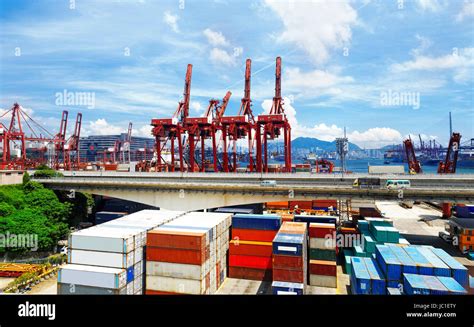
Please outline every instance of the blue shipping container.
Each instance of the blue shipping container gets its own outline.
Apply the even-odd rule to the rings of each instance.
[[[273,281],[272,286],[272,291],[273,295],[303,295],[304,293],[304,284],[300,283],[294,283],[277,281]]]
[[[438,278],[443,285],[447,288],[449,293],[454,294],[467,294],[467,292],[454,278],[450,277],[439,276]]]
[[[430,293],[429,287],[426,283],[423,275],[409,274],[404,274],[404,292],[409,295],[429,295]]]
[[[278,233],[275,237],[273,241],[273,254],[289,255],[294,256],[302,256],[303,252],[306,245],[305,240],[305,235],[297,234],[290,234]]]
[[[403,247],[403,249],[415,263],[417,267],[418,271],[418,274],[425,275],[434,275],[434,269],[432,265],[422,254],[418,252],[418,248],[413,246],[405,246],[407,247]]]
[[[443,261],[447,265],[448,265],[451,270],[451,277],[452,277],[461,284],[464,288],[468,288],[469,276],[468,269],[447,253],[441,249],[435,248],[430,250]]]
[[[436,276],[421,275],[419,276],[423,276],[425,283],[430,291],[431,296],[432,295],[446,295],[448,294],[448,290],[443,284]]]
[[[351,260],[352,272],[350,281],[352,294],[371,294],[370,285],[370,276],[368,272],[365,264],[362,258],[352,257]]]
[[[363,258],[364,264],[365,262],[366,267],[371,279],[371,294],[380,295],[385,295],[386,293],[386,284],[384,275],[383,275],[374,259],[368,258]]]
[[[383,272],[388,280],[401,280],[402,272],[402,265],[395,255],[388,246],[384,245],[376,245],[376,253],[377,261]]]
[[[421,247],[417,247],[418,251],[431,263],[434,269],[434,275],[436,276],[440,276],[451,277],[451,272],[449,267],[439,258],[432,252],[430,248]]]
[[[235,214],[232,219],[232,228],[243,229],[270,230],[278,230],[281,226],[281,217],[277,215],[265,215],[243,214]]]
[[[403,249],[402,247],[396,245],[390,244],[386,244],[389,248],[395,255],[402,265],[402,273],[409,273],[416,274],[417,272],[417,268],[416,264],[408,255]]]

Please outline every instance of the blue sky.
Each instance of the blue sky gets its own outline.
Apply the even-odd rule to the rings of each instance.
[[[222,98],[229,89],[233,94],[227,113],[237,113],[242,95],[245,58],[252,58],[252,90],[253,110],[257,115],[267,109],[274,92],[274,60],[281,55],[283,63],[282,93],[293,129],[293,137],[310,136],[330,141],[341,135],[345,125],[350,140],[363,147],[370,148],[399,142],[409,134],[432,138],[444,143],[448,138],[448,112],[452,111],[454,129],[462,133],[464,140],[474,136],[473,94],[474,78],[474,2],[460,0],[284,1],[257,0],[251,1],[145,0],[97,1],[75,0],[45,0],[41,1],[3,0],[0,4],[0,109],[7,110],[17,101],[50,131],[57,132],[61,110],[68,109],[72,118],[79,111],[83,113],[83,134],[109,134],[125,132],[129,121],[134,122],[134,135],[149,135],[150,119],[172,115],[182,95],[186,65],[192,62],[191,116],[202,115],[209,98]],[[92,92],[95,96],[94,109],[79,105],[59,106],[55,94],[64,92]],[[410,95],[413,102],[398,103],[381,101],[387,95],[392,98],[398,94]]]

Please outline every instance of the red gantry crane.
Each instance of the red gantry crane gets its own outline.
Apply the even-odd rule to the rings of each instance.
[[[59,132],[55,135],[54,140],[54,153],[53,158],[52,167],[57,170],[61,168],[61,156],[63,159],[65,162],[66,155],[65,150],[66,138],[66,134],[68,118],[68,111],[63,111],[62,114]]]
[[[64,146],[65,151],[64,162],[64,170],[78,170],[80,167],[80,159],[79,146],[80,134],[82,123],[82,114],[78,112],[76,119],[74,133],[70,137],[67,142]]]
[[[221,126],[223,146],[223,171],[228,172],[230,171],[235,172],[237,167],[237,161],[236,144],[237,140],[247,137],[248,141],[249,169],[251,173],[254,168],[252,148],[253,146],[252,135],[252,131],[254,128],[255,121],[251,106],[250,90],[251,84],[251,60],[247,58],[246,62],[244,96],[241,101],[239,113],[237,116],[225,116],[221,118]],[[228,142],[232,144],[232,150],[233,154],[232,163],[230,166],[228,151]]]
[[[417,174],[422,172],[421,166],[419,161],[416,158],[415,152],[413,144],[410,137],[403,142],[404,145],[409,172],[411,174]]]
[[[283,108],[283,100],[281,96],[281,57],[276,57],[275,90],[275,95],[270,113],[266,115],[260,115],[257,117],[256,126],[257,154],[256,163],[258,172],[268,172],[268,140],[272,140],[279,137],[283,129],[284,143],[285,172],[291,172],[291,128]],[[263,166],[262,163],[262,139],[263,141]]]
[[[164,118],[152,119],[151,125],[153,126],[152,133],[155,138],[155,145],[157,157],[157,161],[155,165],[155,171],[167,170],[167,164],[162,157],[162,152],[168,140],[170,140],[171,162],[171,171],[175,171],[175,151],[174,147],[175,139],[178,141],[179,161],[179,168],[182,173],[184,170],[184,159],[183,152],[182,135],[185,131],[183,126],[186,124],[186,119],[189,114],[189,108],[192,72],[192,65],[188,63],[183,96],[183,100],[179,102],[178,106],[172,118]]]
[[[456,168],[461,138],[461,133],[452,133],[447,150],[446,154],[445,161],[440,161],[438,167],[438,174],[453,174],[456,172]]]
[[[217,149],[216,134],[221,125],[221,120],[230,99],[232,93],[228,91],[222,101],[222,105],[219,105],[219,100],[213,99],[209,100],[209,105],[203,117],[199,117],[193,118],[189,116],[186,120],[185,127],[188,134],[189,154],[189,166],[188,168],[190,172],[195,172],[195,163],[196,161],[194,157],[196,147],[196,143],[200,141],[201,167],[196,167],[202,172],[206,172],[205,140],[210,138],[212,141],[212,168],[214,172],[218,172],[217,157]]]

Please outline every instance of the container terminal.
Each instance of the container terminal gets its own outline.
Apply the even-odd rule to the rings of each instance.
[[[424,174],[418,153],[410,137],[402,142],[406,166],[369,166],[366,174],[354,173],[348,170],[344,160],[348,147],[348,138],[335,140],[342,167],[336,167],[334,162],[323,158],[292,163],[291,125],[286,115],[281,90],[282,58],[275,59],[275,92],[269,114],[254,115],[251,105],[251,58],[245,61],[244,88],[238,115],[226,115],[226,109],[232,94],[229,90],[221,100],[211,99],[203,116],[190,116],[192,65],[186,67],[183,97],[172,117],[151,118],[152,145],[146,138],[132,139],[132,122],[126,134],[110,140],[114,145],[91,155],[92,147],[81,151],[82,113],[77,114],[72,135],[67,136],[68,111],[62,111],[58,133],[48,132],[17,103],[4,113],[0,140],[2,144],[1,171],[3,184],[20,184],[26,176],[43,187],[59,192],[93,194],[96,201],[128,202],[127,209],[96,210],[93,221],[80,223],[61,244],[60,255],[63,259],[49,266],[5,260],[0,266],[1,288],[4,293],[48,294],[153,295],[180,294],[208,295],[213,294],[307,294],[440,295],[473,293],[474,257],[474,178],[471,174],[456,174],[461,134],[452,131],[447,150],[435,152],[439,158],[437,174]],[[282,164],[275,163],[268,144],[277,139],[282,140]],[[237,151],[238,140],[248,144],[244,151]]]

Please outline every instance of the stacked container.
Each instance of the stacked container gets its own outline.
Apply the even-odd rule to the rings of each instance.
[[[254,280],[272,280],[272,242],[278,231],[281,225],[281,217],[277,215],[253,215],[235,214],[232,219],[232,238],[229,251],[229,277],[234,278]]]
[[[358,257],[352,257],[351,260],[352,272],[350,277],[350,281],[351,289],[352,294],[358,294],[367,295],[371,294],[376,295],[382,295],[386,294],[386,282],[383,274],[380,270],[376,263],[372,258]]]
[[[336,229],[335,224],[329,223],[310,223],[309,226],[309,284],[313,286],[331,287],[336,288],[337,286],[336,243]]]
[[[404,290],[407,295],[450,295],[467,294],[467,292],[455,279],[451,277],[422,275],[410,274],[404,274]]]
[[[139,212],[119,218],[109,222],[73,233],[69,236],[68,247],[68,263],[73,265],[67,265],[61,269],[58,275],[58,294],[142,294],[144,281],[143,277],[144,263],[143,259],[144,247],[146,243],[146,231],[170,221],[183,214],[183,212],[151,210],[144,210]],[[110,280],[116,280],[112,287]],[[125,275],[125,285],[123,279]]]
[[[231,215],[226,213],[216,213],[195,212],[187,214],[148,232],[147,242],[146,283],[146,294],[214,294],[224,281],[226,273],[226,256],[229,243],[229,229],[231,222]]]
[[[304,294],[307,281],[307,225],[304,223],[290,222],[284,222],[273,241],[273,282],[272,286],[273,294]]]

